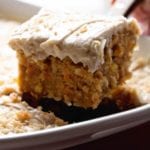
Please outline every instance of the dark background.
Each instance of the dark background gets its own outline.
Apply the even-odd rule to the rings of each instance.
[[[150,150],[150,122],[148,122],[146,123],[141,125],[127,130],[110,136],[100,139],[99,139],[95,141],[83,144],[73,147],[66,149],[67,150],[103,150]]]

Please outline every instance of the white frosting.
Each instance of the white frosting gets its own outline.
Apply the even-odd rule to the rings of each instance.
[[[31,57],[35,60],[42,60],[46,58],[51,55],[52,56],[57,57],[61,60],[68,56],[75,64],[81,62],[86,68],[87,66],[90,72],[94,72],[98,69],[100,65],[104,63],[104,49],[107,43],[111,40],[111,36],[123,28],[127,28],[128,22],[124,17],[107,18],[106,17],[94,16],[88,16],[79,14],[59,13],[54,13],[50,11],[44,11],[42,10],[39,14],[35,16],[30,20],[25,23],[16,30],[11,40],[10,39],[10,44],[14,49],[18,50],[22,50],[27,57]]]

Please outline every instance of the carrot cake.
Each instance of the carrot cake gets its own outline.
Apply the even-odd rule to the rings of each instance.
[[[1,64],[0,73],[0,137],[3,135],[19,133],[36,131],[39,130],[60,126],[65,124],[67,123],[57,117],[51,112],[47,113],[42,111],[40,107],[36,108],[31,107],[25,102],[20,100],[22,99],[20,92],[19,93],[17,82],[18,70],[17,66],[18,64],[15,52],[10,49],[8,45],[8,39],[10,35],[10,34],[14,28],[19,25],[19,23],[10,19],[8,19],[0,15],[0,47],[0,66]]]
[[[19,62],[19,87],[22,92],[31,94],[37,100],[42,97],[47,97],[59,101],[61,100],[67,104],[86,108],[97,108],[104,97],[109,97],[114,89],[125,82],[130,76],[129,67],[133,50],[136,45],[139,33],[139,29],[135,20],[131,19],[129,20],[123,17],[105,17],[84,15],[76,13],[76,14],[56,12],[52,12],[48,10],[43,10],[28,21],[20,26],[14,33],[9,43],[12,48],[17,51],[17,54]]]

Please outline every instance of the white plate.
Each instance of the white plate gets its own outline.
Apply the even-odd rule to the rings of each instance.
[[[121,131],[132,127],[148,121],[150,120],[150,104],[148,104],[143,106],[119,113],[114,114],[87,121],[72,124],[61,127],[43,130],[30,133],[24,133],[22,134],[1,136],[0,139],[0,150],[13,149],[22,149],[31,148],[32,146],[32,150],[36,150],[40,149],[44,150],[49,149],[53,149],[64,148],[75,145],[90,141]],[[22,21],[25,20],[30,17],[38,11],[40,7],[38,6],[20,2],[16,0],[1,0],[0,9],[0,11],[6,15],[8,15],[16,19],[18,19]],[[142,39],[140,42],[142,47],[144,47],[145,53],[142,54],[148,54],[148,52],[150,43],[148,42],[150,39],[148,39],[148,41]]]
[[[19,149],[21,148],[22,150],[27,148],[32,147],[32,150],[49,149],[54,149],[63,148],[90,141],[116,133],[123,130],[130,128],[150,120],[150,105],[146,105],[138,108],[115,114],[91,120],[73,124],[68,125],[56,128],[43,130],[30,133],[25,133],[11,136],[11,135],[0,137],[0,149],[13,149],[11,148]]]

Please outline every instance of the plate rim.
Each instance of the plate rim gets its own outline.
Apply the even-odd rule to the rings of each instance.
[[[55,133],[55,132],[59,133],[64,132],[70,130],[68,131],[75,129],[81,128],[88,127],[98,124],[107,122],[111,120],[118,120],[128,117],[131,119],[135,117],[135,116],[133,115],[138,114],[138,118],[135,119],[141,118],[141,116],[145,116],[147,113],[147,116],[150,112],[150,104],[146,104],[132,109],[116,113],[100,117],[92,119],[85,121],[74,123],[58,127],[50,128],[36,131],[23,133],[12,134],[8,135],[4,135],[0,137],[0,142],[7,140],[14,140],[26,138],[33,137],[42,136],[40,135],[44,136]],[[148,119],[149,121],[150,119],[150,118]]]

